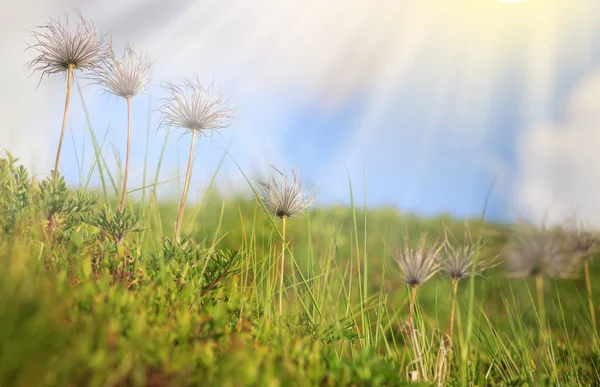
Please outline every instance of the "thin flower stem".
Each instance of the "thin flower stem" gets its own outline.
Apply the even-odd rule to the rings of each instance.
[[[596,333],[596,329],[597,329],[595,312],[593,300],[592,290],[590,278],[589,267],[589,262],[586,260],[584,264],[584,269],[586,284],[590,314],[595,335]]]
[[[543,276],[537,274],[536,279],[537,300],[538,308],[538,314],[540,322],[540,328],[541,326],[540,332],[539,339],[540,349],[544,342],[546,338],[546,315],[545,311],[544,290],[544,281]]]
[[[414,320],[414,312],[416,300],[416,293],[418,286],[414,285],[411,288],[411,294],[409,314],[409,325],[410,335],[417,362],[420,367],[421,377],[422,375],[423,380],[427,380],[427,376],[425,372],[421,348],[418,339],[415,325]]]
[[[285,260],[286,238],[286,221],[287,217],[282,215],[282,247],[281,260],[279,292],[279,313],[281,317],[283,308],[283,282],[284,278]]]
[[[457,291],[459,279],[453,279],[453,296],[451,309],[450,324],[450,331],[449,335],[450,339],[450,342],[452,342],[453,334],[453,330],[455,318],[455,311],[457,296]]]
[[[409,321],[411,329],[414,329],[414,323],[413,319],[414,315],[414,310],[416,298],[416,294],[417,286],[411,286],[411,297],[409,311]]]
[[[122,274],[122,278],[125,278],[127,270],[127,252],[125,249],[123,252],[123,265]]]
[[[125,250],[123,253],[123,264],[121,272],[121,278],[124,278],[127,268],[126,269],[127,263],[127,259],[126,257],[127,255]],[[118,240],[115,240],[115,244],[117,249],[116,255],[117,261],[119,260],[119,248],[122,242]],[[115,271],[116,273],[118,271],[118,267],[117,267],[116,266]],[[117,266],[118,266],[118,262],[117,264]]]
[[[189,155],[188,163],[185,180],[183,192],[181,202],[179,207],[177,219],[175,229],[175,239],[178,243],[179,240],[181,221],[185,205],[191,174],[193,160],[195,140],[196,136],[196,130],[191,130],[192,136]]]
[[[131,133],[131,97],[126,98],[127,102],[127,141],[126,156],[124,178],[123,187],[121,197],[120,211],[122,212],[124,210],[127,194],[127,186],[129,169],[130,155]]]
[[[62,149],[65,132],[69,106],[73,75],[74,65],[69,63],[67,70],[67,78],[68,78],[66,95],[65,102],[64,113],[60,138],[56,156],[55,165],[53,173],[54,183],[54,188],[56,188],[58,183],[58,172],[60,157]]]

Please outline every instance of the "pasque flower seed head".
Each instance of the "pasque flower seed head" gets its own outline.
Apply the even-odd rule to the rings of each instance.
[[[266,183],[260,183],[259,193],[263,202],[270,213],[281,218],[291,218],[304,211],[315,203],[314,191],[307,191],[302,186],[302,182],[297,172],[292,170],[291,179],[283,173],[276,169],[280,179],[271,176]]]
[[[99,36],[92,22],[84,19],[81,13],[77,13],[79,20],[73,23],[65,16],[64,21],[60,19],[51,19],[48,24],[34,27],[32,33],[35,43],[27,47],[39,54],[34,58],[25,65],[34,72],[39,70],[44,76],[76,69],[96,68],[109,56],[103,36]]]

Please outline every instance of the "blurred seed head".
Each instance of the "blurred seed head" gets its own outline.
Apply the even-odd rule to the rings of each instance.
[[[292,169],[291,178],[275,168],[279,178],[271,176],[266,183],[259,183],[259,194],[268,211],[274,215],[283,218],[291,218],[305,211],[316,202],[314,191],[307,191],[302,186],[302,182],[297,172]]]
[[[572,251],[579,259],[586,260],[591,260],[596,254],[600,252],[600,236],[585,229],[580,224],[578,227],[566,230],[567,243]]]
[[[447,243],[440,255],[439,261],[441,274],[445,277],[450,279],[457,280],[470,276],[473,272],[473,265],[479,246],[476,244],[466,244],[454,246]],[[475,270],[475,274],[479,275],[490,266],[491,262],[487,262],[482,260],[478,260]]]
[[[564,231],[558,228],[546,229],[538,229],[531,226],[519,225],[513,234],[512,239],[505,247],[506,267],[513,277],[539,276],[563,278],[573,278],[578,276],[579,266],[580,261],[575,254]]]
[[[440,270],[440,264],[438,261],[438,255],[445,244],[435,241],[429,244],[427,242],[427,234],[423,234],[420,239],[416,249],[411,248],[408,236],[404,236],[404,246],[395,253],[394,258],[400,270],[399,277],[408,284],[413,287],[419,286],[430,278]]]
[[[101,86],[105,92],[124,98],[131,98],[144,92],[149,85],[153,64],[144,53],[137,54],[128,43],[125,47],[121,53],[121,60],[119,60],[111,49],[109,53],[110,58],[104,62],[104,66],[95,69],[93,78],[97,84]]]
[[[36,57],[27,63],[26,67],[34,72],[39,71],[44,75],[65,72],[71,66],[76,69],[96,68],[108,55],[103,36],[99,36],[92,22],[84,19],[81,13],[77,12],[78,21],[71,23],[66,15],[64,19],[51,19],[48,24],[34,27],[32,33],[35,43],[27,47],[39,53]]]
[[[172,127],[185,129],[186,131],[203,133],[207,131],[221,129],[230,126],[235,116],[234,110],[227,107],[227,103],[223,98],[220,93],[216,92],[212,86],[208,87],[203,86],[197,77],[183,80],[181,86],[169,82],[165,83],[164,87],[169,96],[163,99],[163,103],[158,109],[161,114],[160,127]]]

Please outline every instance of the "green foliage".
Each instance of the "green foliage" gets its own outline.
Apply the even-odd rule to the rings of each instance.
[[[95,213],[79,213],[78,218],[84,222],[99,229],[102,236],[110,238],[114,242],[117,247],[121,245],[127,236],[131,233],[141,232],[144,228],[144,224],[134,212],[130,208],[126,208],[122,211],[114,209],[106,205]]]
[[[31,184],[27,170],[23,165],[17,165],[18,159],[7,152],[4,157],[0,158],[0,226],[4,234],[12,235],[19,231],[23,232],[29,228],[28,217],[30,213],[31,192],[30,188]]]
[[[452,295],[452,282],[438,276],[418,288],[414,332],[407,328],[409,292],[393,272],[389,247],[398,246],[406,230],[412,243],[418,241],[421,231],[440,238],[446,229],[457,236],[464,235],[465,224],[446,217],[425,219],[388,209],[368,210],[361,216],[348,207],[319,208],[304,218],[288,221],[289,250],[284,285],[284,315],[277,313],[278,283],[274,272],[278,269],[281,241],[256,200],[236,199],[225,204],[219,195],[209,196],[196,211],[187,211],[190,234],[176,241],[170,237],[177,207],[152,201],[141,209],[132,198],[124,212],[111,207],[111,197],[101,204],[90,194],[68,189],[62,177],[55,183],[50,177],[36,185],[9,154],[0,163],[0,386],[42,385],[137,386],[238,385],[362,386],[419,385],[408,381],[416,375],[422,384],[461,385],[461,370],[469,385],[592,385],[600,379],[597,334],[587,315],[583,282],[547,280],[548,341],[538,344],[540,322],[530,280],[511,281],[504,277],[499,266],[475,279],[475,307],[470,348],[464,364],[461,356],[466,330],[467,281],[459,283],[455,340],[450,345],[447,333]],[[485,235],[488,242],[480,257],[495,257],[506,236],[500,225],[470,223],[471,233]],[[593,278],[598,278],[598,262],[590,261]],[[594,296],[600,295],[599,281],[594,282]]]
[[[18,160],[8,153],[0,159],[0,224],[2,233],[7,236],[17,236],[35,238],[35,235],[45,231],[47,237],[52,240],[52,245],[67,247],[74,233],[80,226],[79,215],[91,212],[97,202],[96,198],[81,191],[75,192],[68,189],[62,176],[55,182],[52,174],[38,184],[32,182],[25,167],[17,164]]]
[[[194,292],[201,296],[218,287],[229,278],[238,274],[240,269],[240,262],[241,254],[236,250],[217,248],[207,248],[194,244],[190,239],[177,242],[170,238],[165,238],[161,246],[150,254],[147,267],[157,272],[163,271],[169,275],[170,279],[181,286],[191,279]]]
[[[64,177],[57,174],[58,180],[55,181],[52,173],[48,178],[39,184],[39,189],[35,192],[34,199],[39,207],[43,217],[48,220],[47,230],[51,237],[53,237],[57,245],[66,245],[71,239],[74,232],[78,229],[81,224],[80,217],[91,212],[97,203],[97,199],[94,197],[81,191],[73,192],[66,187]]]

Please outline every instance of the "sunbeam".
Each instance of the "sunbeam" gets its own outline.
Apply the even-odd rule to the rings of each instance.
[[[419,1],[362,0],[350,1],[276,1],[270,0],[221,2],[216,0],[197,2],[178,0],[168,6],[158,1],[140,0],[126,4],[113,0],[100,5],[60,1],[46,9],[58,13],[66,7],[79,6],[104,29],[111,30],[114,45],[128,41],[145,48],[156,61],[156,79],[176,80],[194,72],[218,85],[240,106],[239,127],[214,140],[226,144],[234,138],[231,149],[244,167],[257,173],[268,172],[267,164],[277,162],[301,168],[309,162],[286,141],[304,131],[300,145],[319,166],[305,178],[320,183],[324,201],[346,202],[343,186],[346,166],[357,179],[365,166],[373,199],[422,212],[449,211],[460,214],[478,212],[478,197],[499,170],[503,171],[502,183],[497,187],[498,210],[510,218],[527,211],[512,194],[520,191],[521,162],[516,155],[520,135],[540,123],[560,119],[561,105],[575,85],[599,66],[598,41],[594,37],[600,16],[598,3],[590,0],[558,1],[531,0],[512,5],[493,0]],[[20,23],[14,23],[4,36],[24,35],[27,25],[34,24],[35,16],[29,16]],[[198,173],[207,173],[220,158],[215,149],[200,154],[206,158]],[[112,122],[110,113],[93,107],[94,125],[105,128]],[[314,123],[329,122],[317,131],[301,127],[296,118],[311,115]],[[223,170],[227,183],[238,186],[235,169],[226,165]],[[174,148],[165,159],[165,170],[174,175]],[[22,103],[10,110],[9,117],[25,109],[29,97],[23,94]],[[23,142],[3,131],[0,140],[8,144]],[[17,147],[27,163],[34,155]],[[74,127],[76,137],[87,131],[77,123]],[[160,98],[157,81],[149,93]],[[84,122],[84,116],[74,112],[73,122]],[[19,62],[4,64],[17,73]],[[150,143],[157,152],[161,142]]]

